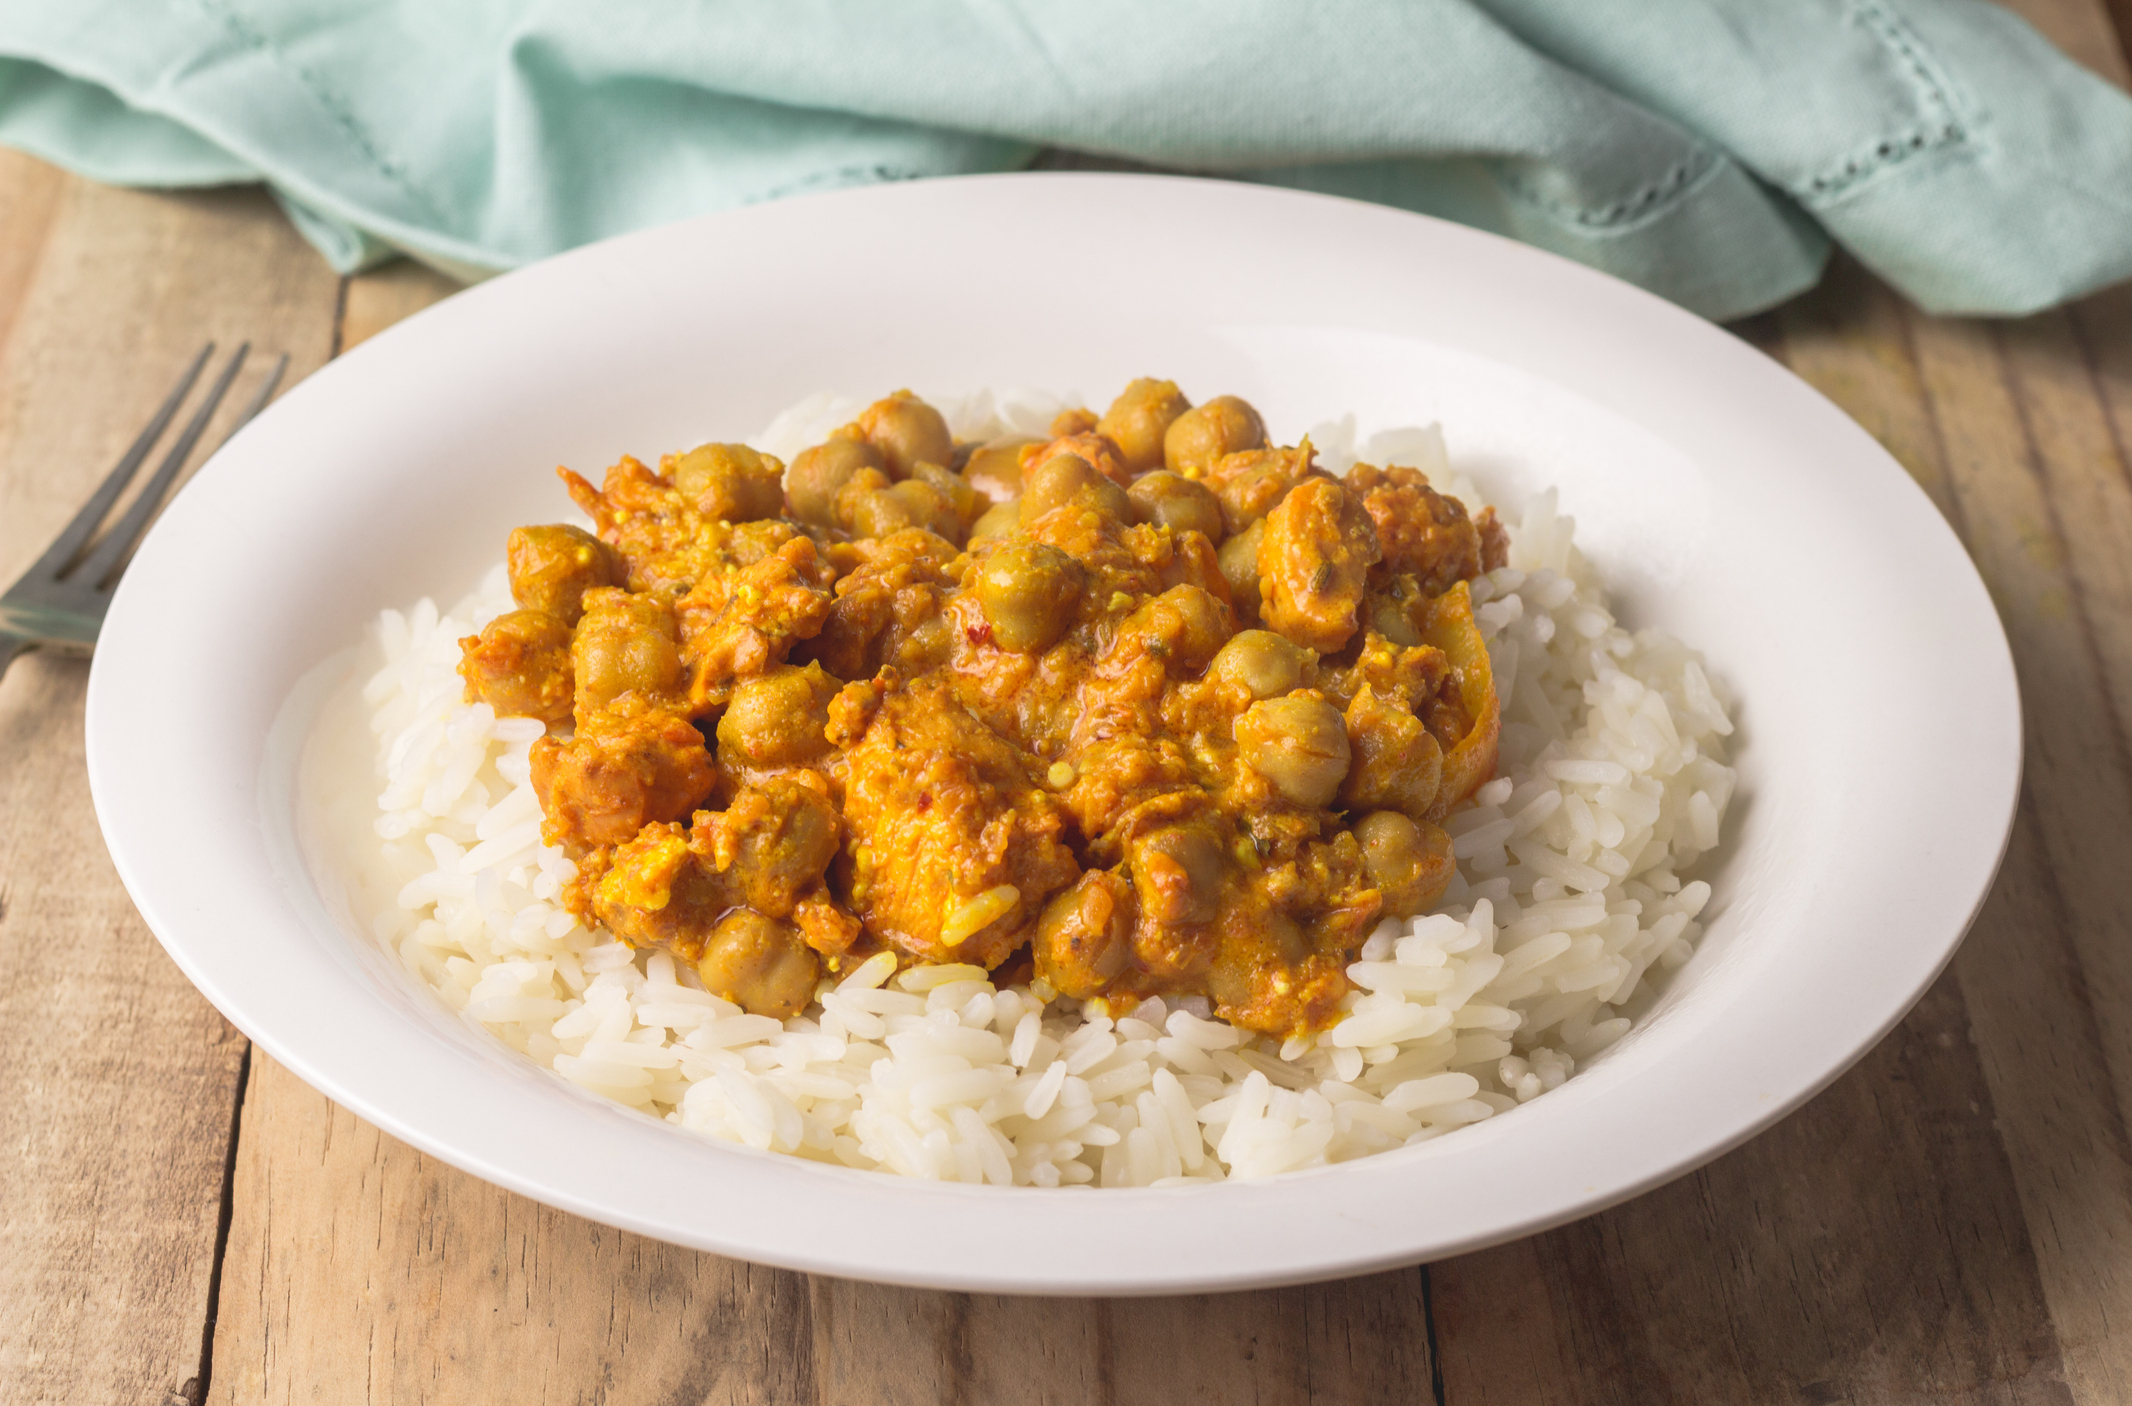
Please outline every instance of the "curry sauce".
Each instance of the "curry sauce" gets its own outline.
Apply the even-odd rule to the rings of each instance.
[[[1348,966],[1380,917],[1425,911],[1447,886],[1454,861],[1440,819],[1493,775],[1500,712],[1465,582],[1503,563],[1507,538],[1487,508],[1474,515],[1412,468],[1357,465],[1342,479],[1320,469],[1310,444],[1270,445],[1256,410],[1232,396],[1191,407],[1173,383],[1140,380],[1102,414],[1070,410],[1041,438],[958,443],[936,409],[899,391],[786,464],[740,444],[708,444],[650,467],[625,456],[599,486],[563,469],[568,492],[596,528],[521,527],[508,544],[513,610],[461,642],[468,697],[548,724],[531,757],[545,836],[578,866],[567,901],[633,946],[662,946],[695,965],[708,988],[762,1015],[796,1014],[823,976],[884,949],[911,963],[965,963],[1121,1012],[1147,996],[1205,995],[1228,1021],[1277,1035],[1318,1029],[1335,1020]]]

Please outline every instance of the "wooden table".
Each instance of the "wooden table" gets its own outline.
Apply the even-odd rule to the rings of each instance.
[[[1832,1089],[1747,1147],[1630,1204],[1527,1241],[1421,1268],[1288,1291],[1160,1300],[1026,1300],[888,1289],[751,1266],[642,1239],[539,1206],[432,1161],[340,1110],[249,1046],[183,979],[139,920],[112,871],[93,819],[82,764],[83,661],[31,654],[0,682],[0,1359],[0,1399],[23,1402],[1181,1403],[1186,1402],[2132,1402],[2132,910],[2122,880],[2132,856],[2132,288],[2010,324],[1925,318],[1855,266],[1839,263],[1820,290],[1736,330],[1856,415],[1922,484],[1971,549],[2011,632],[2028,716],[2027,774],[2011,850],[1991,899],[1955,963],[1900,1028]],[[71,513],[205,335],[291,353],[296,376],[451,290],[411,265],[339,280],[255,191],[167,197],[106,189],[0,153],[0,582],[12,578]],[[2099,0],[2027,0],[2022,9],[2076,58],[2122,84],[2125,53]]]

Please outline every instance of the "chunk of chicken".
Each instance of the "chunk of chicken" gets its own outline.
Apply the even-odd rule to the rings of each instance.
[[[1426,595],[1437,596],[1459,581],[1472,578],[1482,571],[1482,531],[1458,499],[1435,492],[1422,470],[1405,467],[1379,468],[1357,463],[1346,477],[1349,490],[1358,495],[1374,526],[1380,547],[1384,572],[1414,575]]]
[[[1208,468],[1204,482],[1219,503],[1226,530],[1229,534],[1239,533],[1272,511],[1296,486],[1313,477],[1325,477],[1315,466],[1314,454],[1307,445],[1299,448],[1256,448],[1226,455]]]
[[[531,782],[544,811],[543,837],[548,844],[582,846],[621,844],[634,838],[647,823],[683,820],[712,793],[718,775],[701,733],[694,726],[668,713],[642,707],[602,711],[581,719],[576,734],[567,741],[545,736],[531,748]]]
[[[910,530],[851,546],[856,564],[836,583],[836,593],[817,636],[794,653],[795,662],[818,661],[831,675],[848,680],[868,679],[884,665],[902,662],[914,635],[938,616],[944,590],[956,583],[945,568],[957,555],[953,545],[930,531]]]
[[[1340,650],[1355,632],[1357,610],[1366,589],[1368,570],[1380,557],[1374,526],[1359,502],[1335,481],[1314,478],[1295,487],[1267,517],[1257,563],[1263,597],[1261,611],[1267,626],[1297,643],[1326,654]]]
[[[970,717],[944,685],[930,683],[896,690],[883,698],[859,742],[831,760],[830,770],[843,787],[847,850],[837,868],[856,915],[880,938],[924,961],[967,961],[990,969],[1026,940],[1047,896],[1076,877],[1079,866],[1060,839],[1066,816],[1056,798],[1032,783],[1023,752]]]
[[[690,715],[700,715],[729,700],[735,680],[760,674],[782,661],[795,643],[817,635],[830,613],[832,571],[821,561],[812,540],[800,536],[785,543],[772,554],[744,569],[705,576],[676,606],[689,674],[687,693]]]

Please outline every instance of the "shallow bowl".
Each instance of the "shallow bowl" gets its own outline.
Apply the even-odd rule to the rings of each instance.
[[[1635,288],[1512,242],[1384,208],[1234,184],[1140,177],[1046,174],[878,187],[726,213],[599,244],[473,288],[361,345],[288,393],[207,464],[143,546],[113,604],[91,675],[86,731],[94,798],[116,865],[148,922],[202,993],[270,1055],[360,1117],[464,1170],[555,1206],[662,1240],[813,1272],[962,1290],[1071,1294],[1180,1292],[1295,1282],[1418,1262],[1525,1235],[1634,1195],[1736,1146],[1829,1083],[1896,1023],[1955,951],[2002,854],[2018,783],[2021,727],[2001,625],[1959,543],[1898,465],[1852,421],[1756,349]],[[567,512],[552,472],[747,435],[818,388],[871,397],[907,384],[930,396],[1025,384],[1101,399],[1145,373],[1252,400],[1282,441],[1345,411],[1363,430],[1442,421],[1455,465],[1506,495],[1556,485],[1627,624],[1661,626],[1699,647],[1738,696],[1740,793],[1716,864],[1707,935],[1638,1027],[1559,1090],[1460,1133],[1410,1149],[1254,1183],[1130,1191],[999,1189],[898,1180],[705,1142],[574,1088],[457,1020],[366,937],[325,865],[298,844],[297,757],[337,666],[382,606],[458,597],[498,557],[509,528]]]

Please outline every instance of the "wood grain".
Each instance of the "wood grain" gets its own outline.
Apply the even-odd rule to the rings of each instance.
[[[1431,1273],[1447,1402],[1697,1402],[1826,1403],[1834,1401],[2063,1402],[2056,1347],[1979,1066],[1968,1041],[1960,993],[1944,979],[1896,1032],[1830,1090],[1756,1141],[1694,1174],[1626,1205],[1522,1243],[1434,1265]]]
[[[20,1403],[189,1400],[200,1376],[235,1104],[246,1046],[170,963],[125,898],[97,831],[84,775],[82,721],[86,661],[31,653],[0,679],[0,1135],[8,1159],[0,1188],[0,1395]],[[154,197],[96,187],[9,152],[0,156],[0,539],[0,581],[12,580],[86,497],[205,338],[254,339],[292,352],[299,375],[325,358],[334,280],[258,194]]]
[[[2084,449],[2041,425],[2032,405],[2042,375],[2034,347],[2008,349],[2025,333],[1920,321],[1914,339],[1926,389],[1943,427],[1950,473],[1971,550],[1995,597],[2014,647],[2028,720],[2023,812],[2025,872],[2008,878],[2039,901],[2003,929],[1987,929],[1960,967],[1993,1068],[2010,1076],[1993,1093],[2027,1131],[2039,1134],[2049,1102],[2061,1103],[2047,1142],[2009,1140],[2042,1253],[2074,1273],[2047,1281],[2074,1350],[2093,1344],[2132,1308],[2125,1218],[2102,1214],[2127,1178],[2123,1112],[2132,1074],[2132,927],[2116,874],[2132,831],[2132,771],[2106,690],[2107,661],[2131,662],[2132,632],[2097,634],[2095,611],[2110,602],[2083,592],[2079,557],[2108,545],[2096,542],[2050,494],[2051,481],[2091,480],[2091,492],[2124,493],[2123,468],[2091,457],[2101,445],[2090,435]],[[1999,1006],[2023,982],[2041,979],[2020,967],[2039,960],[2058,963],[2070,978],[2045,1006],[2012,1014]],[[2123,1368],[2108,1351],[2092,1364],[2100,1371],[2097,1400],[2122,1399]]]
[[[2122,37],[2132,12],[2121,0],[2001,0],[2007,7],[2023,17],[2057,48],[2092,71],[2122,87],[2127,84],[2126,46]]]
[[[1924,319],[1860,269],[1840,261],[1819,291],[1741,330],[1825,392],[1891,449],[1969,545],[2009,626],[2029,716],[2028,776],[2007,865],[1956,965],[1890,1039],[1798,1116],[1688,1179],[1554,1233],[1441,1265],[1280,1292],[1159,1300],[1046,1300],[926,1293],[786,1273],[668,1247],[550,1210],[437,1164],[336,1108],[262,1055],[253,1059],[142,929],[105,858],[82,781],[79,661],[29,657],[0,689],[0,1144],[16,1156],[0,1183],[0,1287],[18,1307],[0,1326],[0,1396],[11,1401],[430,1401],[870,1403],[1498,1402],[2111,1403],[2132,1400],[2132,926],[2120,882],[2132,817],[2132,289],[2014,324]],[[258,195],[155,196],[104,190],[0,152],[0,580],[9,579],[66,518],[205,335],[293,352],[298,375],[452,291],[443,278],[408,263],[337,281]],[[2022,0],[2014,6],[2078,61],[2122,85],[2125,48],[2102,0]]]
[[[417,1153],[336,1107],[262,1055],[247,1093],[215,1353],[213,1402],[667,1401],[753,1403],[814,1400],[808,1283],[804,1277],[686,1251],[593,1224],[499,1190]]]
[[[2035,808],[2065,804],[2055,786],[2041,791],[2032,747],[2027,796],[1999,882],[1955,964],[1979,1050],[2073,1387],[2081,1400],[2110,1401],[2128,1398],[2122,1346],[2111,1341],[2110,1325],[2132,1319],[2126,1256],[2132,1229],[2124,1128],[2094,1006],[2072,935],[2076,918],[2046,851]],[[1935,358],[1933,383],[1952,416],[1972,402],[1985,424],[1943,418],[1912,349],[1919,341],[1916,316],[1851,268],[1842,268],[1824,292],[1786,310],[1784,351],[1792,366],[1875,432],[1971,541],[2012,536],[2016,564],[2057,558],[2016,511],[2010,515],[1958,489],[1945,446],[1950,434],[1980,458],[1971,475],[2017,478],[2025,471],[2023,455],[1991,429],[2014,418],[2005,388],[1959,379],[1944,358]],[[2081,652],[2078,639],[2019,627],[2008,611],[2028,700],[2030,730],[2051,729],[2081,695],[2035,682],[2064,672],[2048,655]],[[2007,582],[1995,560],[2008,553],[1996,547],[1980,559],[2004,611],[2009,593],[2067,602],[2071,593],[2051,580]]]
[[[465,1399],[472,1382],[490,1399],[550,1402],[881,1403],[1056,1406],[1080,1403],[1368,1402],[1428,1398],[1431,1372],[1419,1269],[1273,1293],[1119,1301],[1020,1299],[905,1290],[773,1270],[661,1244],[542,1207],[434,1162],[341,1110],[260,1054],[245,1103],[214,1356],[213,1402],[427,1402]]]
[[[436,271],[408,260],[402,260],[345,281],[335,354],[350,349],[400,321],[456,292],[460,286]]]

